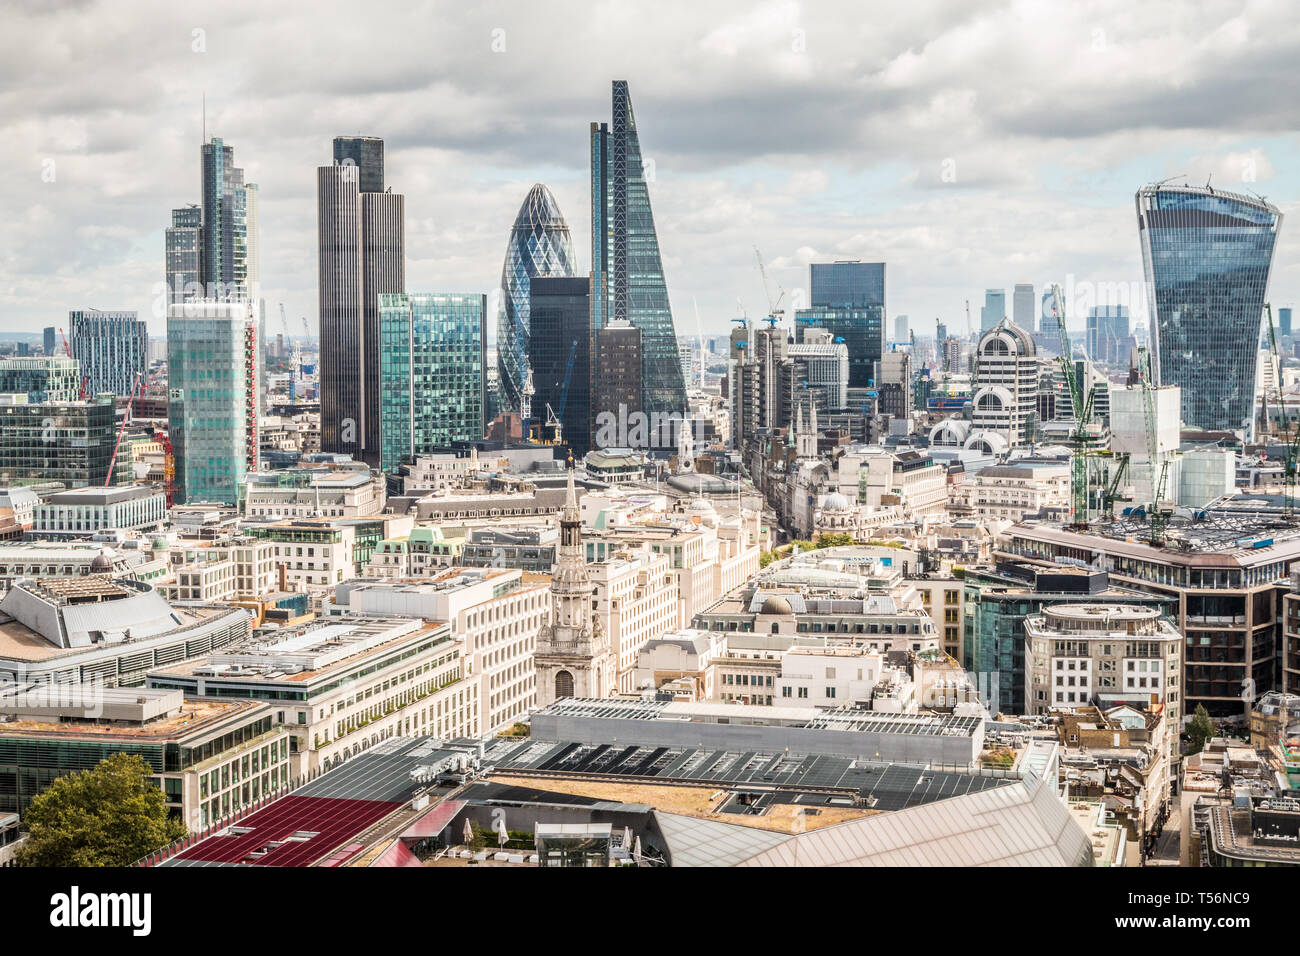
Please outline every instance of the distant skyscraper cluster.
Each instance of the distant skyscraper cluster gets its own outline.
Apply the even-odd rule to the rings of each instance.
[[[1092,306],[1086,320],[1086,353],[1096,362],[1117,365],[1127,365],[1136,342],[1131,333],[1129,309],[1126,305],[1112,305]]]

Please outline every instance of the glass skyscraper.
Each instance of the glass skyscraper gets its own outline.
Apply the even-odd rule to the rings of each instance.
[[[1033,283],[1021,282],[1014,285],[1013,296],[1012,319],[1015,324],[1026,331],[1032,333],[1037,330],[1036,315],[1037,305]]]
[[[215,137],[202,147],[202,211],[203,235],[200,262],[206,298],[230,301],[240,301],[248,292],[247,229],[247,200],[243,170],[234,165],[233,148],[224,144],[220,138]]]
[[[76,401],[79,397],[82,372],[80,364],[75,358],[61,355],[37,357],[9,357],[0,359],[0,395],[22,395],[25,401],[33,403],[50,401],[65,402]]]
[[[544,422],[548,403],[561,422],[563,440],[578,458],[590,451],[591,389],[590,385],[591,351],[589,281],[588,277],[534,277],[531,284],[530,333],[530,361],[533,372],[535,393],[533,397],[534,418]]]
[[[986,332],[994,328],[1007,316],[1006,301],[1006,294],[1004,289],[987,289],[985,293],[985,302],[981,310],[981,333]]]
[[[1182,387],[1182,418],[1190,427],[1253,432],[1256,364],[1267,287],[1282,213],[1264,200],[1205,187],[1154,185],[1141,188],[1135,197],[1152,333],[1156,383]]]
[[[245,303],[192,302],[170,306],[167,324],[168,367],[168,430],[175,456],[175,500],[179,505],[204,501],[236,505],[239,489],[247,473],[258,469],[257,398],[257,323],[250,305]]]
[[[497,317],[497,343],[499,386],[503,408],[520,412],[522,393],[529,372],[530,307],[530,279],[539,276],[572,277],[575,258],[570,231],[551,192],[545,185],[538,183],[531,188],[517,214],[508,243],[501,278],[501,301]],[[533,417],[539,417],[534,409]]]
[[[877,379],[876,368],[883,355],[885,332],[885,263],[867,263],[856,261],[810,264],[810,308],[796,311],[797,338],[802,343],[804,329],[810,327],[822,328],[832,333],[834,341],[843,341],[849,352],[849,388],[866,388]]]
[[[592,124],[590,133],[592,230],[592,311],[593,333],[613,320],[627,320],[642,333],[643,411],[650,415],[683,415],[686,410],[685,386],[648,189],[646,173],[627,82],[615,80],[612,86],[612,124]]]
[[[165,233],[166,273],[169,305],[193,298],[202,298],[202,210],[197,204],[172,210],[172,223]]]
[[[1119,365],[1127,363],[1129,358],[1127,347],[1130,337],[1130,316],[1128,307],[1124,305],[1103,305],[1090,308],[1086,321],[1085,349],[1087,354],[1093,361]]]
[[[430,453],[458,442],[481,439],[484,433],[486,310],[486,297],[480,294],[380,294],[380,468],[394,472],[400,464],[409,463],[415,455]]]
[[[1055,312],[1054,298],[1050,285],[1041,297],[1041,302],[1039,328],[1040,333],[1049,333],[1059,338],[1059,332],[1062,324]]]
[[[71,312],[69,316],[70,347],[86,378],[86,391],[91,395],[108,392],[121,396],[130,396],[138,375],[142,377],[148,366],[148,347],[146,323],[138,318],[135,311],[111,311],[86,310]]]

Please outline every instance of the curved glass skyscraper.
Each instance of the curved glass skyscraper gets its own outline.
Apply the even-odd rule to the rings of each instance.
[[[1159,384],[1182,387],[1182,417],[1188,425],[1202,428],[1253,431],[1256,363],[1267,286],[1282,214],[1263,200],[1204,187],[1153,185],[1138,190],[1136,204],[1152,333],[1155,378]]]
[[[545,185],[538,183],[530,189],[515,220],[507,247],[501,280],[502,298],[497,321],[497,341],[499,384],[502,410],[520,411],[522,391],[528,374],[530,279],[536,276],[572,277],[575,258],[570,231],[551,192]]]

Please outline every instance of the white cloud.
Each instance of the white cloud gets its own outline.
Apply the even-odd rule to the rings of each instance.
[[[644,150],[657,163],[652,195],[672,298],[684,330],[694,328],[694,298],[706,328],[723,331],[739,297],[753,315],[765,307],[752,249],[761,248],[773,281],[790,290],[806,286],[808,261],[852,256],[889,262],[889,311],[959,323],[964,300],[1025,278],[1040,284],[1071,274],[1121,282],[1140,274],[1132,195],[1142,182],[1178,173],[1228,186],[1248,174],[1285,209],[1294,206],[1300,25],[1285,2],[1183,4],[1110,0],[1065,5],[949,2],[898,6],[887,17],[856,2],[746,4],[708,0],[654,9],[623,3],[357,5],[327,0],[303,8],[236,0],[198,15],[158,0],[129,9],[103,3],[27,4],[10,13],[0,49],[0,199],[7,214],[0,247],[0,327],[35,330],[87,305],[149,310],[170,208],[199,200],[200,101],[207,94],[207,133],[223,136],[261,192],[263,273],[267,301],[316,320],[314,167],[329,162],[332,136],[358,132],[386,137],[389,183],[407,196],[410,288],[488,292],[498,280],[509,226],[530,184],[545,180],[568,218],[580,262],[589,262],[587,123],[609,119],[609,79],[629,79]],[[1275,302],[1292,301],[1300,288],[1295,244],[1285,228],[1271,294]],[[48,160],[58,173],[52,183],[41,178]],[[194,51],[194,29],[203,29],[203,52]]]

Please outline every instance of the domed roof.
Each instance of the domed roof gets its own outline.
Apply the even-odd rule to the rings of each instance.
[[[763,603],[760,610],[760,614],[785,615],[792,615],[793,611],[787,599],[774,595],[766,598]]]
[[[827,496],[823,504],[823,510],[828,511],[847,511],[851,509],[851,504],[846,496],[838,492],[834,492]]]
[[[1010,450],[1008,441],[1004,436],[995,432],[979,431],[970,436],[963,447],[995,455],[1005,454]]]
[[[1029,357],[1036,355],[1036,348],[1031,334],[1010,320],[1005,318],[981,336],[977,349],[981,355],[991,352],[1006,352],[1014,349],[1020,356]]]
[[[697,498],[689,505],[689,510],[694,512],[709,513],[716,513],[715,509],[709,500],[702,498]]]
[[[107,572],[112,571],[112,562],[102,551],[90,562],[89,569],[93,572]]]
[[[968,420],[950,417],[934,426],[930,432],[930,438],[931,444],[940,445],[961,445],[968,436],[972,423]]]

